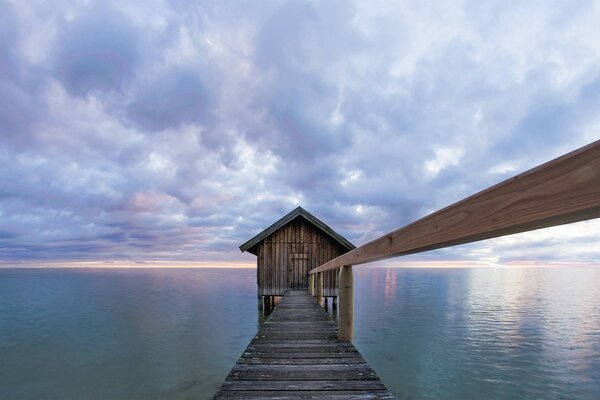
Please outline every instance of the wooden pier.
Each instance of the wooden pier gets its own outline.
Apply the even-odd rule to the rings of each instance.
[[[309,293],[303,290],[288,290],[230,372],[214,399],[390,399],[394,398],[371,368],[351,343],[339,341],[337,326]]]

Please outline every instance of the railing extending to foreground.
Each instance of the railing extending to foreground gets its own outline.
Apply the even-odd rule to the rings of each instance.
[[[352,266],[389,258],[472,242],[496,237],[600,217],[600,140],[590,144],[495,185],[370,242],[338,257],[310,271],[309,290],[321,304],[323,283],[322,272],[340,268],[339,281],[339,340],[351,341],[353,336],[353,283]]]

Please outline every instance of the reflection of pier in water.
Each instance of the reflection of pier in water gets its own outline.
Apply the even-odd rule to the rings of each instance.
[[[351,343],[354,324],[353,266],[389,258],[600,217],[600,140],[593,143],[491,187],[357,248],[310,214],[299,207],[240,247],[257,255],[257,281],[262,302],[268,313],[276,296],[287,294],[264,324],[229,375],[215,398],[221,399],[262,398],[393,398]],[[328,298],[337,300],[338,328],[321,308],[328,303]],[[316,298],[315,304],[304,290],[308,285],[308,293]],[[395,296],[386,289],[386,299]],[[338,353],[352,357],[333,357]]]

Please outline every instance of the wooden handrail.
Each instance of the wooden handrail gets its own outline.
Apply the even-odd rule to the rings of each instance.
[[[346,265],[354,265],[492,238],[527,231],[600,217],[600,140],[590,144],[495,185],[408,225],[385,235],[338,257],[312,270],[310,274],[336,269]]]

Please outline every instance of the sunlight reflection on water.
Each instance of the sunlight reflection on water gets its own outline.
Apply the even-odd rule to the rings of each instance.
[[[400,398],[431,399],[504,399],[508,398],[581,399],[600,399],[600,288],[596,283],[600,281],[600,270],[588,268],[454,269],[394,269],[356,268],[356,345],[389,387]]]

